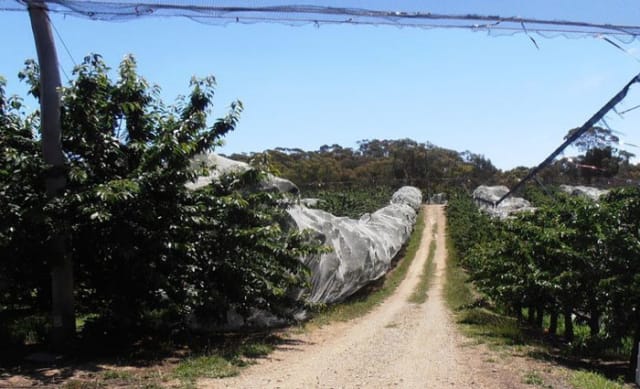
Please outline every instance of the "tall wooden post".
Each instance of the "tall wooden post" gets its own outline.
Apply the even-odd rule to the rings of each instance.
[[[635,381],[637,385],[640,385],[640,353],[638,353],[637,361],[636,362],[635,377]],[[640,344],[638,344],[639,349],[640,348]]]
[[[61,130],[60,97],[59,90],[61,83],[57,55],[46,4],[42,1],[28,1],[28,7],[37,53],[40,70],[40,93],[42,150],[45,162],[50,168],[45,181],[47,197],[54,198],[61,195],[66,185],[66,177],[63,170],[65,163],[61,142]],[[73,268],[71,260],[66,251],[65,235],[59,232],[53,232],[51,239],[50,257],[52,285],[52,341],[55,348],[61,351],[75,335],[75,321],[73,287]]]

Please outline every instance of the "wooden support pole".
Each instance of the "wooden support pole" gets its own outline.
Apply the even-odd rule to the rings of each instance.
[[[61,142],[61,129],[60,98],[59,89],[61,85],[57,53],[48,15],[47,5],[42,1],[28,1],[28,7],[37,53],[40,70],[40,93],[42,150],[45,163],[50,167],[45,181],[47,195],[50,199],[61,196],[66,186],[66,177],[64,171],[65,160]],[[51,267],[52,289],[52,341],[54,348],[62,351],[75,336],[75,320],[73,286],[73,266],[70,258],[67,254],[65,237],[62,226],[65,221],[59,221],[58,229],[51,234],[51,246],[49,251]]]
[[[635,376],[635,380],[636,384],[640,386],[640,353],[638,353],[638,355],[636,363]],[[640,349],[640,344],[638,346]]]

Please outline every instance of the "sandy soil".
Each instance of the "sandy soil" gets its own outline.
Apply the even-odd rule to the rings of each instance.
[[[419,250],[406,278],[391,297],[369,314],[347,323],[334,323],[310,332],[288,335],[288,341],[265,359],[243,371],[237,378],[200,380],[199,386],[205,388],[385,388],[389,387],[414,388],[532,388],[523,382],[523,374],[535,367],[524,360],[516,360],[509,355],[508,362],[482,345],[478,345],[459,334],[442,297],[446,254],[445,233],[446,222],[443,206],[427,206],[425,214],[426,226]],[[438,230],[435,236],[437,247],[435,255],[436,270],[427,301],[418,305],[407,301],[415,288],[427,257],[429,244],[434,237],[433,229],[436,225]]]

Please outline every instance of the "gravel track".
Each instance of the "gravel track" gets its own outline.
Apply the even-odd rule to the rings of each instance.
[[[473,345],[458,333],[442,297],[446,256],[446,221],[443,206],[428,205],[424,213],[426,223],[420,246],[405,278],[393,295],[367,315],[346,323],[333,323],[318,329],[299,334],[289,333],[286,342],[267,357],[242,372],[240,376],[223,379],[206,379],[199,381],[199,387],[208,388],[386,388],[390,387],[409,388],[509,388],[532,387],[523,384],[513,366],[502,366],[486,362],[494,358],[486,348]],[[407,302],[418,282],[428,254],[429,245],[434,236],[433,230],[436,225],[435,273],[426,303],[416,304]]]

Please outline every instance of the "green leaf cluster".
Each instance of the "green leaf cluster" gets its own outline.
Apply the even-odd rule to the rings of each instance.
[[[217,323],[224,321],[230,308],[245,316],[257,308],[287,317],[299,302],[297,292],[307,285],[309,274],[298,257],[320,249],[306,234],[287,228],[286,204],[280,194],[252,191],[265,174],[257,170],[225,176],[219,181],[195,191],[185,188],[203,169],[193,166],[192,160],[195,155],[213,150],[237,124],[243,105],[238,101],[232,103],[227,114],[210,124],[208,117],[212,110],[215,82],[212,77],[191,79],[191,93],[166,106],[159,98],[159,89],[137,74],[135,59],[129,55],[121,63],[115,77],[99,55],[89,55],[74,71],[73,81],[60,91],[62,99],[62,146],[67,162],[64,171],[68,184],[61,196],[52,200],[45,197],[43,180],[52,170],[42,163],[38,119],[24,113],[20,99],[5,97],[3,79],[0,85],[0,214],[0,311],[22,309],[46,311],[50,305],[48,243],[55,234],[66,236],[67,253],[74,263],[75,291],[79,311],[97,315],[83,327],[88,331],[97,328],[127,329],[144,327],[151,317],[161,311],[171,325],[181,325],[195,318]],[[29,83],[33,95],[38,98],[38,65],[29,60],[21,77]]]
[[[382,186],[377,188],[356,188],[344,189],[340,191],[324,190],[306,192],[307,196],[318,198],[319,200],[318,208],[326,211],[336,216],[344,216],[356,219],[367,213],[372,213],[379,209],[388,205],[393,193],[392,187],[386,187]]]
[[[558,328],[558,315],[564,319],[564,337],[569,342],[574,342],[574,324],[580,324],[589,328],[589,335],[583,340],[588,351],[597,353],[605,347],[620,347],[631,338],[635,346],[640,340],[640,219],[640,188],[622,188],[614,190],[597,202],[581,197],[557,194],[555,201],[543,204],[534,212],[521,214],[505,221],[490,220],[481,215],[470,199],[460,196],[451,200],[448,209],[451,234],[464,266],[468,269],[476,285],[493,300],[516,315],[521,317],[524,308],[528,308],[528,317],[531,324],[541,328],[545,315],[550,317],[549,332],[554,334]],[[637,345],[632,355],[634,359],[637,352]]]

